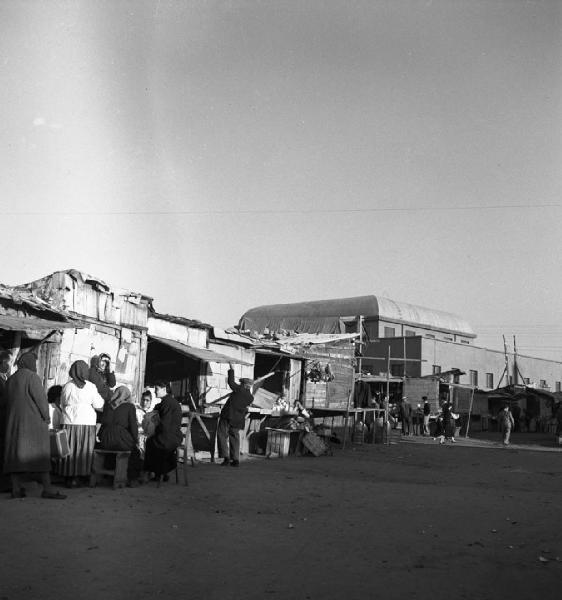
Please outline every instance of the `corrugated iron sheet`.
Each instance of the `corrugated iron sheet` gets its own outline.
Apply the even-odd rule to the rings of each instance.
[[[80,325],[76,323],[57,321],[30,316],[29,317],[25,317],[9,315],[0,315],[0,329],[17,331],[34,330],[54,330],[58,329],[79,327]]]
[[[179,342],[156,337],[149,335],[149,340],[153,340],[163,344],[189,357],[208,362],[225,363],[235,363],[245,365],[252,365],[250,363],[218,353],[209,349],[195,348],[188,346]]]

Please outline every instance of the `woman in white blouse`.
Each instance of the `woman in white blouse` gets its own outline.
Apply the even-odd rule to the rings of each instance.
[[[62,426],[67,430],[70,452],[69,456],[59,461],[57,468],[57,473],[65,477],[68,487],[78,487],[80,478],[86,478],[90,475],[96,436],[96,411],[101,411],[104,405],[104,401],[94,384],[88,380],[89,367],[85,361],[80,360],[73,363],[69,372],[71,379],[63,386],[61,394]]]

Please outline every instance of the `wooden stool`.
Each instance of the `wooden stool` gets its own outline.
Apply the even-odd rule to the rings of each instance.
[[[113,489],[121,488],[125,486],[127,482],[127,470],[130,451],[120,451],[98,450],[94,450],[94,454],[90,479],[90,487],[95,487],[97,483],[97,475],[109,475],[113,476]],[[115,466],[112,470],[105,467],[105,459],[109,456],[115,456]]]

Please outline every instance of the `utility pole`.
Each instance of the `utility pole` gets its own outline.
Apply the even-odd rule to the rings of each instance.
[[[513,339],[513,347],[514,351],[513,366],[513,384],[516,385],[518,384],[518,373],[517,358],[516,339],[514,334]]]

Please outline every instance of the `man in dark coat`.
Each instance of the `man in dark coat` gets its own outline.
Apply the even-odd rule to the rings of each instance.
[[[430,429],[429,427],[431,411],[431,407],[429,402],[427,396],[422,396],[423,404],[423,436],[430,436]]]
[[[158,424],[153,435],[146,440],[144,468],[147,473],[154,473],[157,480],[163,478],[167,481],[167,474],[175,468],[177,463],[177,448],[182,443],[183,435],[181,429],[182,412],[180,404],[170,393],[169,385],[165,381],[160,381],[155,384],[155,393],[160,402],[154,409],[158,414]]]
[[[406,396],[403,396],[400,405],[400,413],[402,421],[403,435],[411,435],[412,431],[412,408]]]
[[[4,465],[4,473],[10,474],[12,482],[12,497],[16,498],[25,496],[25,491],[22,486],[22,475],[31,473],[39,475],[43,487],[42,498],[61,499],[67,497],[53,490],[50,479],[50,444],[48,427],[49,421],[49,412],[47,395],[36,372],[36,356],[28,351],[20,357],[17,363],[18,370],[8,379],[6,387],[7,396]]]
[[[454,434],[455,430],[455,419],[453,415],[453,402],[449,399],[443,403],[442,408],[444,431],[445,438],[451,442],[455,442]]]
[[[231,363],[228,373],[228,384],[232,392],[221,412],[217,433],[219,456],[224,459],[222,465],[230,465],[235,467],[239,466],[240,440],[240,430],[244,429],[245,419],[248,408],[253,401],[252,388],[254,383],[252,379],[245,378],[241,378],[239,385],[235,382],[233,365]]]
[[[6,390],[8,375],[9,377],[11,354],[7,351],[0,351],[0,492],[9,491],[11,490],[11,486],[10,479],[2,473],[2,467],[4,460],[4,446],[6,419],[6,411],[7,399]]]

